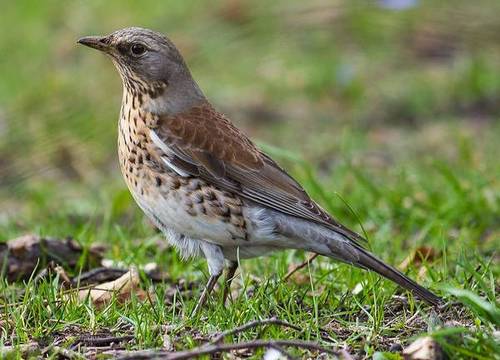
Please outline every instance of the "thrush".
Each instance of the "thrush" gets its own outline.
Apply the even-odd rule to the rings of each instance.
[[[202,255],[207,259],[210,277],[194,310],[199,310],[206,300],[227,264],[228,271],[224,288],[224,299],[240,259],[269,255],[273,250],[300,249],[326,256],[357,267],[373,271],[394,282],[431,304],[438,305],[440,298],[366,250],[364,238],[338,222],[310,198],[302,186],[271,158],[263,152],[223,114],[213,107],[193,78],[180,52],[167,37],[151,30],[134,27],[118,30],[106,36],[92,36],[81,38],[79,43],[101,51],[109,56],[120,74],[123,84],[123,95],[118,126],[118,151],[121,170],[128,188],[140,208],[166,236],[167,240],[179,249],[184,258]]]

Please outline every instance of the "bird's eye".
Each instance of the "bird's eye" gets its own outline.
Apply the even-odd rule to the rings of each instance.
[[[137,43],[135,44],[133,44],[130,49],[131,52],[134,56],[138,56],[143,55],[146,51],[146,49],[144,45]]]

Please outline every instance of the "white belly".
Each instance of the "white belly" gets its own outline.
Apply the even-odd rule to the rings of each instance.
[[[193,216],[186,211],[181,199],[176,196],[159,196],[152,199],[138,196],[134,196],[138,204],[148,217],[162,230],[166,228],[192,238],[199,239],[221,243],[234,243],[231,237],[231,233],[236,231],[233,227],[213,217],[200,215]]]

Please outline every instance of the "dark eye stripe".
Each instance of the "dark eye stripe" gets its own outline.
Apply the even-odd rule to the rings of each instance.
[[[128,51],[129,46],[127,44],[121,43],[117,45],[117,48],[119,52],[123,55],[127,53]]]
[[[134,55],[136,56],[144,54],[148,49],[146,46],[140,43],[128,43],[124,42],[123,43],[119,43],[116,47],[120,54],[125,55]],[[140,51],[134,51],[133,47],[137,47],[141,48],[136,50],[142,50]]]

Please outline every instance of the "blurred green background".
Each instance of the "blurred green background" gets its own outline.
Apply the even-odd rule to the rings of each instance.
[[[374,253],[395,266],[422,245],[436,250],[430,266],[409,265],[408,274],[441,295],[448,296],[444,286],[466,290],[482,297],[476,303],[498,304],[500,229],[500,1],[377,0],[367,1],[330,0],[114,1],[3,1],[0,5],[0,243],[26,233],[58,237],[71,236],[86,248],[95,242],[109,245],[105,256],[120,264],[142,265],[153,260],[175,280],[203,282],[207,264],[202,260],[182,263],[142,215],[130,197],[117,167],[116,130],[121,98],[121,80],[107,57],[75,43],[81,36],[106,34],[123,27],[142,26],[166,33],[180,49],[206,96],[293,174],[317,201],[344,223],[360,231],[363,225]],[[320,325],[340,334],[338,340],[371,354],[377,349],[388,350],[394,335],[406,341],[416,333],[433,330],[433,315],[424,310],[417,325],[405,325],[415,309],[401,310],[398,298],[392,297],[394,286],[375,277],[325,259],[318,259],[307,269],[310,279],[296,284],[280,282],[290,265],[304,259],[306,254],[291,251],[244,262],[242,283],[273,284],[277,290],[269,295],[265,284],[250,298],[243,292],[231,306],[211,307],[211,321],[197,323],[205,334],[258,318],[277,316],[301,325],[314,336]],[[56,317],[94,330],[115,325],[121,313],[132,319],[142,314],[135,332],[139,349],[162,345],[162,335],[147,330],[163,323],[191,321],[188,310],[197,296],[187,296],[182,312],[160,311],[158,320],[147,303],[98,313],[98,321],[77,303],[53,312],[43,303],[47,295],[37,287],[32,299],[29,285],[24,306],[11,308],[10,316],[17,322],[15,343],[47,335],[47,326]],[[466,315],[447,309],[441,314],[446,326],[471,328],[468,336],[440,334],[442,343],[451,342],[450,358],[471,358],[471,348],[480,360],[499,351],[493,335],[494,322],[471,305]],[[183,334],[182,348],[196,344]],[[10,294],[7,284],[0,283],[0,292]],[[309,296],[308,284],[319,290]],[[363,283],[361,293],[353,293]],[[74,275],[80,269],[67,269]]]
[[[151,28],[167,34],[180,48],[200,85],[214,104],[288,167],[317,199],[352,224],[357,222],[339,199],[332,200],[334,191],[346,198],[365,224],[375,220],[377,228],[396,214],[386,213],[374,220],[370,207],[383,209],[385,196],[393,196],[400,209],[426,203],[420,214],[422,223],[449,211],[467,217],[470,207],[458,201],[440,210],[433,208],[432,197],[447,198],[440,190],[440,183],[450,181],[466,196],[479,196],[476,215],[485,214],[480,234],[488,230],[497,236],[500,167],[498,159],[500,76],[500,1],[381,1],[261,1],[225,0],[221,1],[36,1],[2,2],[0,29],[0,221],[0,240],[28,231],[75,232],[71,226],[86,224],[86,219],[110,213],[115,219],[137,211],[126,192],[116,162],[116,126],[121,97],[121,81],[108,58],[75,44],[79,36],[103,34],[131,25]],[[67,228],[46,229],[52,215],[76,220]],[[384,194],[391,186],[397,194]],[[426,183],[432,194],[421,191]],[[407,187],[397,193],[402,183]]]

